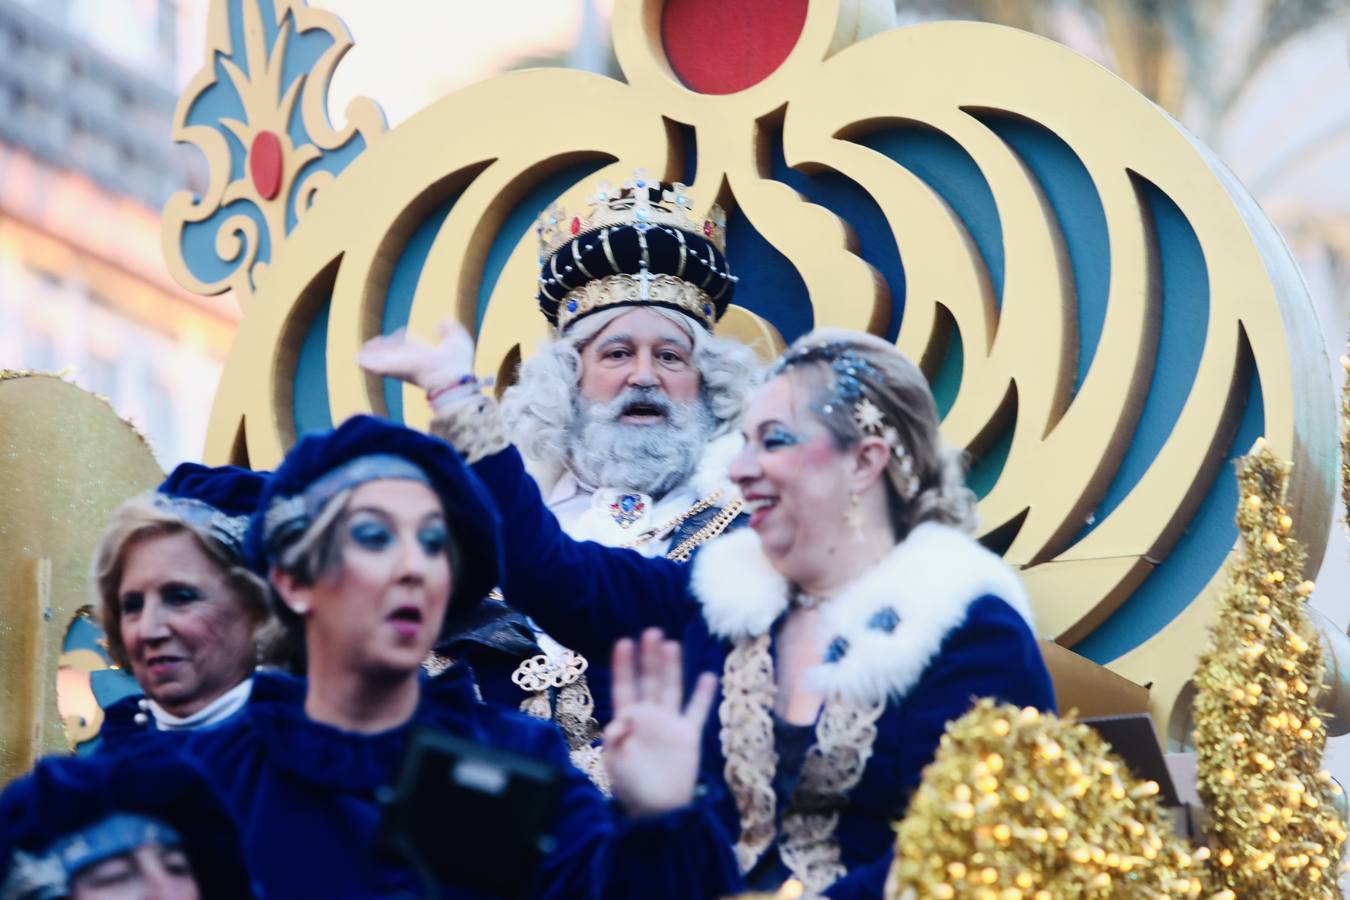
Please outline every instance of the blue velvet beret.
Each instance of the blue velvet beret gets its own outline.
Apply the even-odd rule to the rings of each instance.
[[[193,499],[211,506],[230,516],[251,516],[257,507],[270,474],[230,465],[214,467],[189,462],[180,464],[157,488],[157,493],[170,497]]]
[[[187,523],[207,533],[242,560],[249,519],[256,510],[270,475],[234,466],[209,467],[194,463],[184,463],[177,466],[154,493],[154,505],[176,515]]]
[[[59,889],[82,869],[150,841],[181,847],[188,855],[203,898],[253,897],[244,856],[233,820],[202,772],[194,765],[163,747],[140,748],[135,755],[103,754],[90,757],[49,757],[40,761],[31,774],[12,783],[0,797],[0,883],[18,896],[43,896],[44,889],[66,897]]]
[[[498,584],[501,571],[499,514],[489,494],[452,446],[440,439],[376,417],[361,415],[350,418],[334,430],[306,435],[292,448],[273,475],[250,522],[247,544],[248,558],[257,572],[265,573],[285,549],[307,529],[326,503],[342,489],[379,478],[414,478],[429,484],[444,504],[448,525],[461,552],[458,569],[454,572],[452,604],[441,634],[452,633],[461,617],[470,611]]]

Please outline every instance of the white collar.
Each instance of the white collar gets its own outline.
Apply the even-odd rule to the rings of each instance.
[[[145,705],[154,718],[157,729],[161,731],[185,731],[198,729],[217,724],[240,710],[250,697],[253,678],[251,676],[196,712],[184,717],[175,716],[169,713],[153,700],[148,700]]]
[[[993,595],[1007,603],[1031,626],[1031,607],[1017,574],[998,557],[961,532],[944,524],[926,523],[915,528],[903,541],[822,608],[829,644],[840,640],[848,650],[839,659],[816,666],[810,676],[818,689],[863,703],[904,695],[922,673],[950,631],[963,624],[969,606],[982,596]],[[693,562],[691,589],[699,601],[710,632],[729,641],[764,635],[789,607],[789,584],[763,554],[757,534],[747,527],[706,544]],[[900,623],[887,632],[872,625],[879,613],[894,614]]]

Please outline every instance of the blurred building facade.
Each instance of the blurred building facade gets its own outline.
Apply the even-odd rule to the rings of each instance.
[[[193,183],[195,162],[168,140],[178,89],[179,32],[197,5],[162,0],[31,0],[0,0],[0,367],[70,372],[79,385],[104,396],[148,437],[162,466],[199,456],[212,397],[239,315],[230,297],[200,298],[178,289],[163,264],[159,230],[159,211],[169,194]]]

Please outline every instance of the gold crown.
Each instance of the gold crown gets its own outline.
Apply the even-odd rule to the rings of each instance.
[[[590,281],[571,291],[564,297],[557,314],[557,332],[564,333],[571,322],[595,310],[612,306],[657,305],[676,309],[692,317],[710,331],[714,328],[717,314],[715,304],[704,290],[680,278],[670,275],[653,275],[645,271],[637,275],[617,274]]]
[[[559,249],[578,236],[601,228],[629,226],[640,228],[666,226],[703,237],[725,255],[726,215],[719,205],[713,203],[706,217],[700,219],[690,215],[694,204],[687,192],[687,186],[678,182],[669,184],[648,178],[644,169],[637,169],[630,180],[616,190],[603,181],[589,200],[586,214],[569,217],[561,206],[555,204],[544,212],[537,221],[536,230],[539,240],[541,265]]]

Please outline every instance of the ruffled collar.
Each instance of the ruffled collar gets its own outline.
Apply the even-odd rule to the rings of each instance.
[[[864,704],[905,695],[940,649],[945,636],[964,622],[969,605],[984,596],[999,597],[1032,625],[1031,605],[1015,572],[997,556],[960,531],[945,525],[926,523],[915,528],[889,554],[822,607],[829,648],[824,664],[815,667],[809,676],[819,689]],[[701,604],[706,623],[714,635],[732,641],[765,635],[790,606],[790,585],[763,554],[756,532],[743,528],[706,545],[694,561],[691,588]]]
[[[305,680],[273,672],[257,674],[245,716],[266,749],[271,763],[297,778],[324,788],[361,792],[374,790],[389,783],[402,759],[411,728],[425,726],[473,736],[479,706],[471,673],[466,666],[456,664],[434,679],[421,679],[419,704],[413,718],[402,726],[375,734],[357,734],[311,720],[304,712]]]

